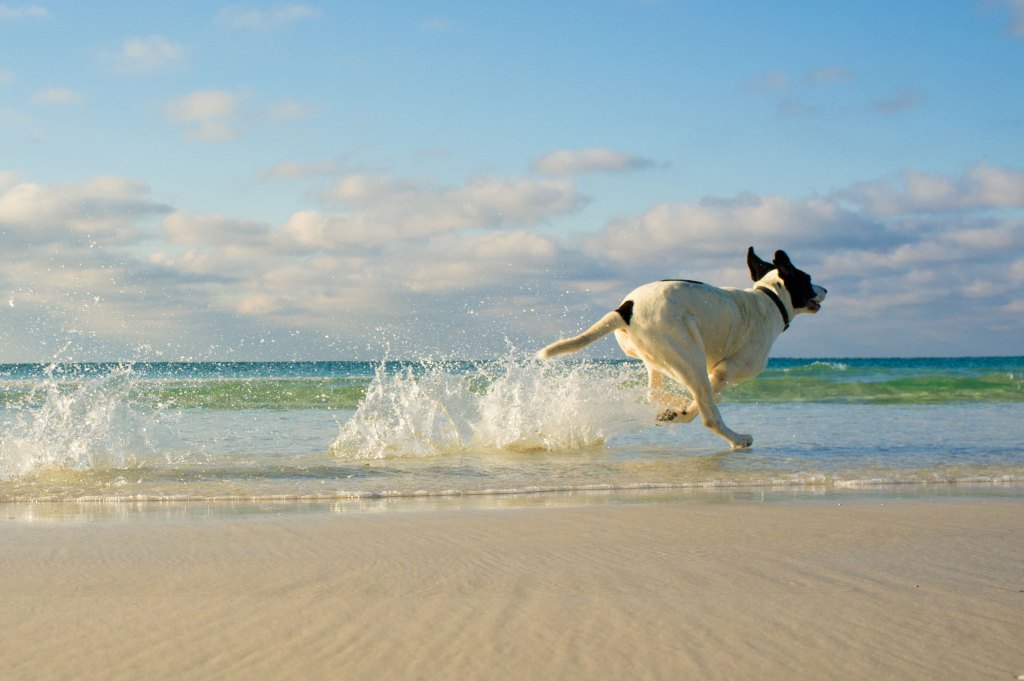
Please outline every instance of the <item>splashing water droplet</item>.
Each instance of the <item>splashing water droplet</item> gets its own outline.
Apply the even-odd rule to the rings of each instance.
[[[548,364],[511,357],[497,362],[483,363],[468,371],[465,364],[433,363],[418,369],[408,365],[390,373],[385,363],[380,364],[355,415],[343,425],[330,450],[334,455],[354,459],[437,456],[475,449],[501,449],[519,451],[575,450],[602,445],[610,438],[630,432],[649,421],[649,409],[644,403],[643,380],[635,366],[592,363],[572,364],[562,363]]]
[[[150,437],[162,415],[145,413],[131,399],[138,377],[130,365],[120,365],[96,376],[56,364],[46,367],[43,380],[32,386],[15,410],[15,415],[0,435],[0,479],[11,479],[49,469],[83,471],[99,467],[120,468],[131,467],[153,449]]]

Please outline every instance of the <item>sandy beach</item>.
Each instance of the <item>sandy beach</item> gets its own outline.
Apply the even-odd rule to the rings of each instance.
[[[688,679],[1015,679],[1024,672],[1024,501],[1018,499],[870,500],[834,502],[730,503],[673,502],[546,508],[476,509],[88,523],[30,523],[7,520],[0,526],[2,678],[21,679]]]

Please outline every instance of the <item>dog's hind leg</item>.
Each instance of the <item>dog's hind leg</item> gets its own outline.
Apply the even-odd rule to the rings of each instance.
[[[730,378],[730,373],[728,364],[723,361],[716,365],[708,374],[709,381],[711,386],[715,402],[721,402],[722,394],[722,389],[727,385]]]
[[[658,414],[657,420],[661,422],[687,423],[693,420],[697,414],[697,409],[693,405],[692,400],[674,394],[665,389],[664,375],[650,363],[645,361],[645,365],[648,373],[648,402],[665,408]]]
[[[661,344],[661,368],[665,373],[685,386],[693,395],[695,405],[701,416],[702,422],[707,428],[729,442],[734,449],[748,447],[753,443],[750,435],[737,433],[725,425],[715,401],[715,390],[707,373],[703,342],[698,329],[692,319],[688,319],[685,323],[691,337],[686,349],[668,339]]]
[[[688,423],[692,421],[699,412],[695,400],[682,398],[676,398],[670,407],[658,415],[658,420],[663,422]],[[716,366],[708,375],[714,404],[720,403],[722,398],[722,389],[727,383],[728,373],[723,363]]]

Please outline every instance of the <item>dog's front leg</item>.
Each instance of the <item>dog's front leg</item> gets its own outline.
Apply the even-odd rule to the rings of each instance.
[[[704,426],[729,442],[733,449],[747,448],[752,445],[753,439],[751,435],[738,433],[729,428],[724,422],[716,403],[716,397],[721,397],[713,392],[711,383],[705,374],[701,376],[688,386],[695,395],[695,409],[691,407],[694,411],[699,411]]]

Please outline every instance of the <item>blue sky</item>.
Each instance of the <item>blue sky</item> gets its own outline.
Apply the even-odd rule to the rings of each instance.
[[[488,356],[541,345],[587,326],[636,285],[652,279],[682,276],[730,286],[749,285],[742,257],[749,244],[766,256],[781,247],[831,293],[821,315],[800,318],[775,346],[775,354],[808,356],[1020,354],[1024,341],[1024,7],[1020,0],[828,3],[607,0],[603,2],[218,4],[214,3],[0,2],[0,361],[67,359],[352,359],[425,355]],[[595,351],[616,356],[611,340]]]

